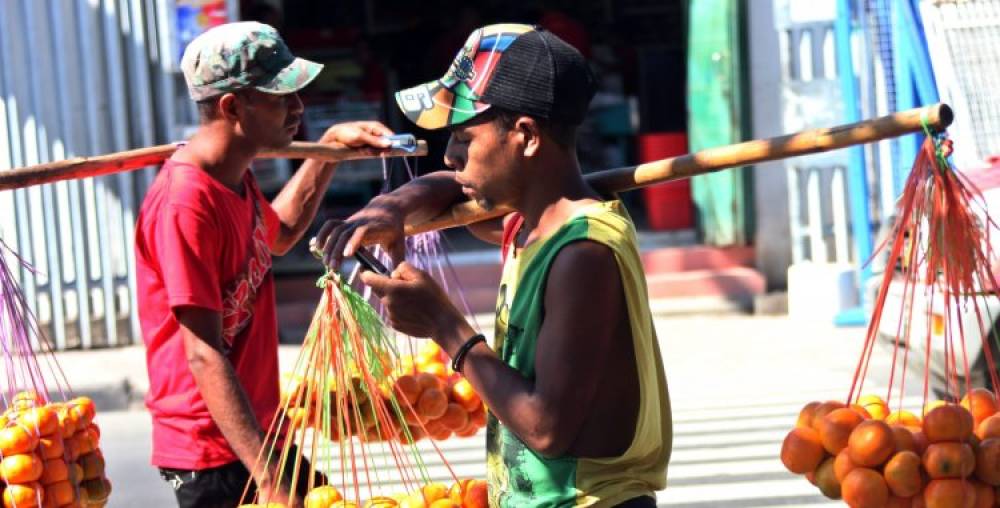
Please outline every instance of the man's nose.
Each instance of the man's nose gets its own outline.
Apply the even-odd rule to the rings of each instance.
[[[455,146],[455,144],[450,137],[443,157],[446,167],[459,171],[462,169],[461,158]]]
[[[301,114],[304,110],[304,106],[300,96],[297,92],[292,94],[288,98],[288,104],[289,112],[296,114]]]

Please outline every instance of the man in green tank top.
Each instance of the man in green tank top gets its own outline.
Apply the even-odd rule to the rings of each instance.
[[[453,170],[429,174],[376,199],[346,221],[328,221],[317,235],[328,265],[336,266],[362,244],[378,242],[399,262],[389,278],[365,271],[361,278],[383,301],[390,325],[407,335],[432,338],[452,357],[454,368],[469,380],[490,409],[486,440],[490,506],[655,506],[655,492],[665,487],[672,435],[669,398],[632,222],[619,201],[604,201],[583,180],[576,154],[576,127],[582,122],[594,91],[594,79],[581,53],[548,31],[523,24],[488,25],[473,32],[443,78],[396,93],[397,103],[407,117],[422,128],[451,130],[444,163]],[[501,245],[504,261],[492,348],[476,331],[430,276],[403,261],[403,223],[427,221],[463,198],[463,194],[484,208],[502,207],[514,212],[468,228],[481,239]]]

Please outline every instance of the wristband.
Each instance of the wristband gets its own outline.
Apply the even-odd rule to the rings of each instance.
[[[453,371],[461,373],[462,366],[466,355],[472,348],[480,342],[486,342],[486,337],[482,334],[476,334],[476,335],[467,340],[459,349],[453,358],[451,366]]]

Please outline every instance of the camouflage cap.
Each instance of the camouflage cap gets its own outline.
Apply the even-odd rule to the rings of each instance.
[[[251,87],[262,92],[274,94],[286,94],[298,91],[311,82],[322,71],[323,65],[294,56],[274,28],[268,25],[256,22],[236,22],[213,27],[194,39],[186,48],[180,65],[193,101],[201,101],[226,93]]]

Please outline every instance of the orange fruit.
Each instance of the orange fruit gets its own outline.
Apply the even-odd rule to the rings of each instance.
[[[435,419],[440,417],[447,411],[448,403],[448,399],[442,390],[435,388],[424,389],[417,403],[417,411],[420,416],[427,419]]]
[[[369,499],[363,504],[363,508],[394,508],[398,506],[398,501],[390,497],[384,496],[376,496]]]
[[[780,457],[782,462],[789,471],[798,474],[805,474],[816,469],[824,455],[824,448],[821,440],[817,432],[810,428],[796,427],[789,432],[783,442]]]
[[[835,461],[834,457],[826,457],[817,468],[814,473],[814,483],[823,495],[830,499],[840,499],[841,495],[841,485],[835,475],[834,466]]]
[[[421,391],[421,387],[414,376],[407,374],[396,379],[395,384],[395,390],[397,394],[405,399],[411,405],[416,403]]]
[[[932,410],[939,407],[951,404],[944,400],[935,400],[930,402],[929,402],[924,406],[923,411],[923,415],[925,415]]]
[[[447,498],[448,492],[448,488],[445,484],[437,482],[432,482],[423,486],[420,491],[422,494],[423,498],[426,503],[432,503],[438,500]]]
[[[107,499],[111,491],[111,485],[107,478],[102,478],[89,479],[81,483],[80,488],[80,492],[81,498],[91,504],[99,503]]]
[[[69,406],[63,404],[58,406],[56,409],[56,413],[58,421],[58,425],[61,433],[64,438],[67,438],[73,435],[79,428],[79,415],[71,410]]]
[[[923,480],[921,474],[921,458],[912,451],[907,450],[898,452],[885,464],[883,475],[886,483],[893,495],[904,498],[911,497],[921,492],[923,485]]]
[[[947,404],[935,408],[928,412],[924,418],[922,427],[929,444],[943,441],[966,441],[972,433],[973,427],[972,415],[963,407],[955,404]]]
[[[978,479],[990,485],[996,486],[1000,486],[1000,438],[988,438],[980,443],[975,452],[976,457],[975,462],[975,474]]]
[[[930,477],[935,479],[944,478],[966,478],[975,470],[975,456],[971,446],[967,443],[951,442],[939,442],[930,444],[923,456],[923,462],[924,468]]]
[[[62,458],[65,450],[64,439],[60,433],[53,433],[55,434],[40,438],[37,450],[42,459]]]
[[[423,367],[423,372],[429,373],[434,375],[443,380],[448,377],[448,370],[444,363],[440,362],[430,362]]]
[[[76,490],[73,484],[66,480],[44,486],[44,504],[51,506],[62,506],[73,503],[76,499]]]
[[[821,401],[814,401],[807,403],[800,411],[796,423],[796,427],[801,427],[812,428],[812,423],[816,409],[821,405]]]
[[[865,419],[872,419],[871,414],[862,406],[858,404],[852,404],[848,407],[857,413]]]
[[[96,445],[92,442],[90,434],[85,430],[80,430],[72,439],[76,441],[77,449],[80,455],[92,452],[96,449]],[[59,439],[63,439],[58,433],[55,435],[59,435]]]
[[[913,501],[917,496],[909,498],[901,498],[890,494],[889,498],[884,508],[913,508]]]
[[[954,507],[963,508],[973,508],[975,501],[975,489],[970,482],[960,479],[934,479],[929,482],[925,488],[923,498],[927,508],[950,508]]]
[[[848,450],[845,448],[836,456],[834,466],[835,477],[836,477],[838,481],[842,483],[844,478],[846,477],[849,472],[858,466],[851,461]]]
[[[36,481],[41,477],[43,468],[43,462],[37,455],[33,454],[17,454],[4,457],[0,465],[0,476],[7,484],[22,484]]]
[[[841,408],[830,412],[821,419],[816,426],[825,449],[830,453],[835,455],[847,446],[848,440],[853,429],[864,420],[858,413],[851,409],[847,408]]]
[[[914,446],[917,448],[914,450],[917,454],[922,456],[926,449],[929,443],[928,442],[926,436],[921,428],[910,428],[911,433],[913,438]]]
[[[890,425],[899,424],[906,426],[920,426],[921,422],[919,418],[911,412],[904,410],[892,411],[885,419],[884,421]]]
[[[42,486],[36,482],[24,484],[10,484],[5,487],[3,491],[3,498],[4,506],[8,508],[12,507],[23,508],[32,508],[40,506],[40,501],[44,499],[44,490]]]
[[[862,467],[875,467],[886,461],[895,450],[895,438],[891,427],[883,421],[875,420],[866,420],[858,425],[851,434],[848,443],[848,448],[851,461]]]
[[[83,468],[76,462],[72,462],[68,464],[70,472],[70,481],[76,484],[80,484],[83,480]]]
[[[887,404],[880,396],[869,394],[870,395],[861,396],[856,403],[866,410],[872,419],[884,420],[889,413],[889,409]]]
[[[826,415],[835,410],[848,407],[844,403],[832,400],[824,402],[817,406],[813,414],[813,418],[811,422],[811,427],[818,432],[819,430],[818,425]]]
[[[907,427],[897,424],[891,426],[893,433],[896,452],[907,450],[917,453],[917,445],[912,431]]]
[[[464,428],[455,431],[455,435],[459,437],[470,437],[475,435],[478,433],[479,429],[475,424],[470,421]]]
[[[470,421],[474,423],[478,428],[485,427],[487,418],[486,410],[482,405],[474,411],[469,413],[469,417]]]
[[[421,417],[417,413],[416,405],[410,406],[401,404],[401,410],[404,421],[409,425],[419,425],[421,422]]]
[[[451,388],[451,398],[463,407],[467,412],[471,412],[482,406],[482,401],[468,380],[463,378],[455,382]]]
[[[67,403],[73,410],[77,411],[84,426],[90,425],[96,415],[96,409],[94,403],[89,397],[82,396],[71,400]]]
[[[442,425],[436,432],[430,433],[431,438],[436,441],[441,441],[446,440],[452,436],[453,431],[447,428]]]
[[[83,480],[90,480],[102,477],[104,475],[105,463],[103,456],[96,452],[92,452],[79,457],[79,463],[83,470]]]
[[[13,426],[0,429],[0,454],[5,457],[11,455],[26,453],[34,450],[38,445],[39,439],[39,435],[33,428],[29,428],[21,424],[17,424]]]
[[[449,489],[447,494],[448,498],[460,504],[462,504],[465,492],[468,484],[474,480],[467,478],[459,478]]]
[[[63,458],[56,458],[55,459],[45,460],[43,464],[43,471],[39,481],[42,485],[48,485],[69,479],[69,469],[67,464]]]
[[[960,405],[965,408],[972,414],[974,422],[976,426],[988,417],[997,413],[998,407],[996,398],[992,392],[983,388],[974,388],[961,399]]]
[[[463,429],[469,421],[469,416],[465,409],[460,405],[456,403],[448,403],[444,414],[439,418],[442,424],[447,428],[453,431],[457,431]]]
[[[978,481],[972,481],[971,483],[975,490],[975,508],[993,508],[996,500],[995,491],[994,487]]]
[[[889,490],[881,474],[874,470],[866,468],[856,468],[847,475],[841,485],[841,493],[844,501],[852,508],[883,508],[887,502],[889,497]]]
[[[418,426],[413,426],[407,425],[408,434],[401,431],[398,437],[401,444],[411,444],[417,442],[426,437],[426,434],[422,428]]]
[[[425,372],[419,372],[415,377],[422,391],[433,388],[440,390],[444,388],[444,383],[439,377],[433,374]]]
[[[465,493],[462,502],[463,508],[488,508],[488,485],[486,481],[477,479],[469,482],[465,487]]]
[[[984,440],[988,438],[993,438],[1000,437],[1000,415],[994,414],[982,420],[976,427],[975,434],[980,440]]]
[[[343,499],[340,493],[334,486],[327,485],[316,487],[309,491],[304,500],[304,508],[327,508],[334,503]]]

